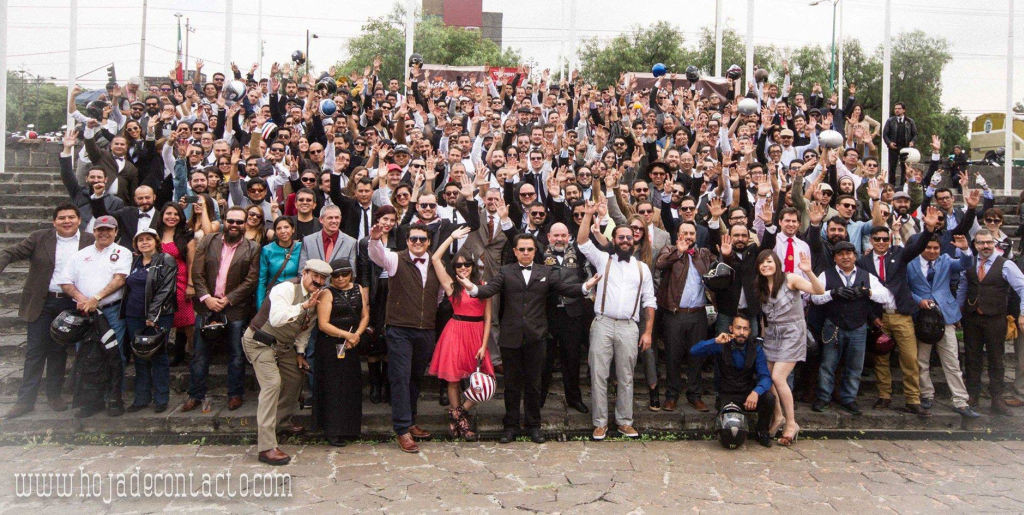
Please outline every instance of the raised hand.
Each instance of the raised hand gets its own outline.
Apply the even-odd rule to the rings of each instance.
[[[805,275],[809,276],[813,274],[811,258],[805,253],[801,252],[799,256],[799,262],[798,267]]]
[[[953,241],[953,246],[963,251],[967,250],[969,246],[968,241],[965,235],[959,234],[955,234]]]
[[[720,345],[724,345],[730,343],[733,339],[732,335],[728,333],[723,332],[718,335],[715,339],[715,343]]]
[[[378,223],[372,226],[370,230],[370,239],[374,240],[378,240],[383,236],[384,230],[382,226]]]
[[[820,225],[824,217],[825,213],[825,208],[820,203],[814,202],[810,204],[808,212],[810,225],[816,226]]]
[[[721,237],[720,243],[718,247],[721,256],[725,257],[731,255],[733,250],[732,245],[732,240],[730,234],[723,234]]]
[[[451,236],[452,239],[460,239],[468,235],[473,229],[467,225],[458,227],[458,228],[452,231]]]
[[[933,153],[939,153],[941,149],[941,138],[937,135],[933,134],[931,137],[931,147]]]
[[[929,206],[923,219],[923,221],[928,229],[931,231],[938,227],[939,222],[940,210],[933,206]]]

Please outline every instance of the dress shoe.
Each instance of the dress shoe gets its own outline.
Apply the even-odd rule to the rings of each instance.
[[[710,410],[706,404],[699,398],[695,398],[697,399],[690,400],[689,403],[694,409],[700,412],[709,412]]]
[[[58,396],[57,397],[49,398],[48,400],[48,404],[52,410],[56,412],[60,412],[64,411],[68,409],[68,404],[62,397]]]
[[[969,406],[973,408],[978,407],[979,403],[979,399],[975,396],[969,396],[968,403]]]
[[[829,403],[825,401],[819,400],[815,400],[812,405],[812,411],[817,412],[824,412],[828,409]]]
[[[575,401],[567,401],[567,405],[572,408],[581,413],[589,413],[589,408],[581,401],[573,400]]]
[[[4,416],[5,419],[13,419],[24,415],[34,410],[34,406],[26,403],[16,403]]]
[[[767,448],[772,447],[772,436],[767,432],[757,432],[755,436],[756,439],[759,444]]]
[[[954,407],[953,410],[965,418],[977,418],[981,416],[981,415],[968,405],[962,408]]]
[[[605,439],[607,435],[607,429],[606,425],[601,427],[596,427],[593,431],[592,435],[592,439],[596,441],[601,441]]]
[[[499,363],[500,364],[494,364],[493,367],[495,374],[499,374],[503,375],[504,374],[504,370],[503,365]]]
[[[75,418],[88,418],[104,410],[103,405],[90,405],[88,406],[84,406],[78,409],[78,410],[74,415]]]
[[[677,404],[677,399],[666,399],[666,400],[662,408],[663,411],[670,412],[675,411]]]
[[[189,397],[186,401],[181,407],[180,412],[187,412],[191,411],[195,409],[200,405],[201,401],[195,398]]]
[[[903,410],[904,412],[916,415],[919,417],[926,418],[931,416],[930,412],[922,407],[920,404],[906,404]]]
[[[619,425],[618,430],[621,435],[628,438],[638,438],[640,435],[638,431],[630,425]]]
[[[133,404],[128,407],[124,410],[128,413],[134,413],[139,411],[143,409],[149,405],[146,404]]]
[[[229,398],[228,405],[228,409],[233,411],[237,409],[242,406],[243,402],[243,398],[240,396],[233,396]]]
[[[661,410],[660,396],[657,388],[650,388],[649,391],[649,404],[648,409],[651,411],[656,412]]]
[[[540,444],[545,443],[546,440],[539,428],[533,428],[528,430],[528,434],[531,441],[536,444]]]
[[[347,442],[343,438],[339,437],[330,437],[326,439],[331,446],[339,447],[343,447],[347,445]]]
[[[858,416],[862,415],[862,412],[855,400],[851,402],[844,404],[840,404],[840,407],[852,415]]]
[[[872,407],[875,409],[887,409],[891,407],[891,399],[885,398],[878,398]]]
[[[277,448],[272,449],[260,452],[257,459],[261,462],[276,466],[289,464],[291,457]]]
[[[125,408],[122,401],[118,400],[109,402],[106,409],[108,417],[117,417],[122,416],[125,412]]]
[[[293,424],[280,428],[277,433],[280,435],[287,437],[294,437],[302,435],[306,431],[305,427]]]
[[[1024,402],[1017,398],[1012,396],[1004,396],[1004,403],[1009,407],[1020,407],[1024,406]]]
[[[921,400],[920,404],[922,408],[928,410],[932,408],[933,407],[934,399],[930,398],[923,397],[919,400]]]
[[[403,452],[412,453],[419,453],[419,448],[410,433],[406,433],[401,435],[397,436],[396,441],[398,445]]]
[[[154,413],[158,414],[166,411],[168,407],[168,403],[165,403],[161,404],[156,404],[154,407]]]
[[[1012,414],[1005,402],[1001,397],[997,397],[992,399],[991,406],[991,412],[996,415],[1007,416],[1011,416]]]
[[[504,429],[498,443],[507,444],[511,442],[515,439],[515,430],[506,428]]]
[[[424,430],[415,425],[414,425],[409,428],[409,434],[414,438],[418,440],[426,439],[430,439],[432,437],[431,433]]]

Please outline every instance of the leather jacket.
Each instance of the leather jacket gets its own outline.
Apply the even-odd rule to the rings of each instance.
[[[177,272],[177,262],[171,255],[161,252],[153,255],[148,271],[145,295],[146,319],[155,323],[163,315],[173,314],[177,308],[176,282]],[[133,260],[132,271],[141,263],[142,255],[136,255]],[[122,299],[128,299],[128,286],[127,281],[122,289]],[[126,302],[121,302],[120,317],[124,319],[126,310]]]

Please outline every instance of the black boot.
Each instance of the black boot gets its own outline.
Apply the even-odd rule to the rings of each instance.
[[[372,404],[379,404],[382,399],[382,386],[383,382],[381,362],[377,361],[378,362],[368,362],[368,370],[370,389],[369,399]]]

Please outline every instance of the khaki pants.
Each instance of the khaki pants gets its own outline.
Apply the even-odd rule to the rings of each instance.
[[[906,404],[920,404],[919,374],[917,341],[914,331],[912,316],[886,313],[882,318],[885,331],[895,339],[903,381],[905,400]],[[878,390],[879,398],[887,399],[891,398],[892,387],[889,354],[875,356],[875,370],[878,381]]]
[[[272,348],[253,339],[251,330],[247,328],[242,338],[242,347],[247,358],[252,365],[260,388],[257,410],[258,442],[258,453],[277,448],[276,428],[280,422],[291,417],[296,410],[298,397],[301,386],[302,375],[298,368],[296,351],[292,343],[279,343]]]
[[[606,427],[608,423],[608,410],[607,387],[611,362],[614,357],[617,386],[615,413],[616,423],[620,426],[633,426],[633,373],[638,353],[639,329],[636,323],[631,320],[617,320],[596,314],[591,326],[589,356],[592,386],[592,420],[594,427]]]
[[[961,371],[958,352],[958,343],[956,338],[954,325],[945,325],[944,338],[936,344],[936,350],[939,356],[946,381],[950,389],[954,408],[965,408],[968,404],[968,395]],[[921,397],[934,398],[935,390],[929,375],[931,350],[934,345],[918,342],[918,364],[920,372]]]

